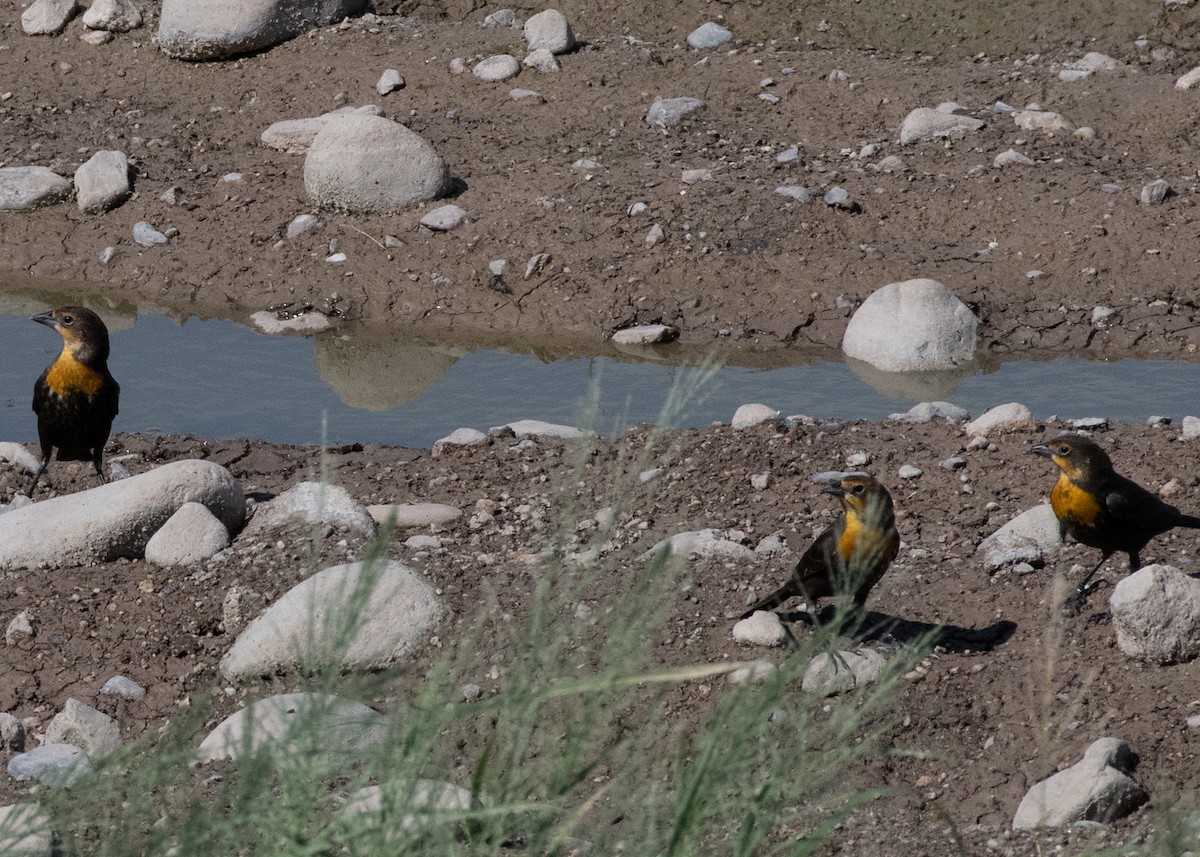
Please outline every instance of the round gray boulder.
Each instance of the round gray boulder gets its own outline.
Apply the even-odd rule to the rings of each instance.
[[[449,190],[450,176],[445,162],[427,141],[401,124],[378,116],[350,115],[329,121],[315,137],[307,153],[304,168],[305,190],[318,205],[351,213],[390,214],[441,196]]]

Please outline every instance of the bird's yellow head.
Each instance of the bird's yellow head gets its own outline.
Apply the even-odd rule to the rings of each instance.
[[[837,496],[848,514],[876,526],[890,523],[894,517],[892,498],[886,488],[873,477],[865,473],[853,472],[844,474],[838,481],[829,483],[821,489],[823,493],[828,493]]]
[[[53,328],[61,335],[64,341],[64,351],[69,352],[77,361],[86,365],[104,364],[109,355],[109,338],[106,326],[97,314],[87,308],[75,306],[65,306],[33,316],[32,320]]]
[[[1110,473],[1113,468],[1111,460],[1107,454],[1096,442],[1080,435],[1064,434],[1046,442],[1033,446],[1030,451],[1053,461],[1067,478],[1074,482],[1084,482]]]

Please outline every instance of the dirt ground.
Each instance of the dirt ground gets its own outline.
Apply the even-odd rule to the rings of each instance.
[[[941,280],[979,313],[985,355],[1061,352],[1190,355],[1200,343],[1200,285],[1184,274],[1197,268],[1195,93],[1174,91],[1174,79],[1200,62],[1194,10],[1151,5],[1118,13],[1089,3],[993,6],[815,3],[793,11],[758,3],[629,8],[584,0],[563,6],[583,44],[553,76],[527,71],[505,85],[449,73],[450,60],[521,51],[520,31],[477,27],[488,8],[453,3],[376,6],[379,19],[326,29],[234,62],[184,65],[155,49],[150,25],[97,48],[80,42],[78,20],[61,37],[32,39],[20,31],[17,3],[0,8],[0,165],[46,165],[67,176],[96,149],[121,148],[137,162],[136,197],[104,216],[80,214],[71,202],[0,220],[5,267],[196,315],[242,318],[265,307],[316,307],[341,325],[523,337],[558,333],[597,343],[632,322],[669,321],[685,343],[768,350],[837,344],[853,307],[882,284],[923,275]],[[974,549],[987,534],[1045,497],[1054,477],[1027,449],[1056,426],[994,438],[995,449],[966,451],[962,430],[941,422],[925,425],[852,423],[736,433],[725,427],[675,433],[657,461],[669,475],[641,486],[620,549],[634,555],[670,533],[710,526],[742,530],[748,545],[778,531],[799,551],[833,513],[808,477],[862,451],[898,501],[904,549],[870,601],[875,613],[922,627],[947,625],[924,680],[905,684],[887,741],[914,754],[877,759],[851,771],[854,785],[891,789],[836,832],[833,849],[855,854],[1039,853],[1142,841],[1154,826],[1145,810],[1108,828],[1029,836],[1009,833],[1012,814],[1028,787],[1106,734],[1127,740],[1141,759],[1135,776],[1161,804],[1200,786],[1187,719],[1200,697],[1197,666],[1142,666],[1117,651],[1102,592],[1084,615],[1061,623],[1052,607],[1052,576],[1095,552],[1067,547],[1035,574],[988,577]],[[247,613],[296,583],[308,558],[297,537],[244,545],[199,569],[159,569],[138,561],[0,575],[0,620],[28,608],[39,633],[0,656],[0,709],[45,724],[71,695],[90,702],[109,675],[122,672],[149,688],[145,700],[113,707],[128,740],[155,731],[187,695],[208,690],[233,635],[221,606],[231,586],[243,587]],[[332,478],[363,503],[436,500],[467,511],[431,556],[410,556],[398,534],[394,551],[442,589],[459,624],[490,599],[518,617],[532,584],[526,557],[539,549],[567,466],[564,444],[546,439],[516,450],[506,441],[434,460],[428,451],[368,446],[334,450]],[[431,141],[448,163],[472,223],[447,235],[419,228],[420,210],[388,218],[323,214],[324,230],[283,242],[287,222],[312,207],[303,194],[302,158],[262,147],[258,136],[272,122],[372,102]],[[729,635],[751,587],[761,593],[787,573],[783,561],[747,569],[700,562],[660,656],[666,665],[751,657]],[[272,496],[319,471],[319,451],[246,441],[116,435],[109,447],[133,471],[193,455],[229,466],[254,500]],[[1200,510],[1194,452],[1169,429],[1120,425],[1102,434],[1122,470],[1152,488],[1179,477],[1178,506]],[[898,125],[911,109],[951,100],[989,124],[964,141],[899,146]],[[1038,103],[1096,131],[1094,141],[1019,132],[993,102]],[[654,96],[703,96],[709,108],[673,131],[650,128],[642,120]],[[695,54],[683,42],[690,29],[723,13],[736,34],[735,49]],[[620,473],[637,433],[597,444],[594,495]],[[1127,69],[1067,84],[1056,72],[1091,49],[1124,61]],[[1143,557],[1194,567],[1195,535],[1159,537]],[[179,231],[167,247],[145,250],[132,243],[131,226],[141,218]],[[819,197],[839,184],[863,206],[857,215],[825,207]],[[89,486],[81,468],[52,467],[53,492]],[[1141,187],[1164,177],[1176,192],[1158,207],[1139,204]],[[400,69],[407,87],[380,99],[373,84],[385,67]],[[805,184],[819,201],[801,207],[772,193],[779,184]],[[479,499],[498,502],[495,522],[473,530],[466,523]],[[509,295],[489,287],[488,261],[509,259]],[[328,538],[320,558],[338,562],[363,546]],[[994,156],[1015,147],[1037,165],[994,169]],[[545,104],[510,101],[511,85],[539,89]],[[543,252],[554,262],[524,281],[526,259]],[[683,169],[712,169],[714,181],[684,186]],[[17,475],[0,470],[0,502],[21,486]],[[0,805],[21,796],[27,787],[4,780]],[[695,716],[703,703],[679,693],[680,716]],[[1097,304],[1118,310],[1103,327],[1090,322]],[[955,453],[969,461],[961,474],[937,466]],[[656,222],[666,238],[649,249],[642,240]],[[909,483],[896,474],[905,462],[925,471]],[[877,169],[889,154],[905,162],[897,173]],[[326,263],[331,238],[350,260]],[[767,489],[752,489],[750,474],[771,473]],[[159,199],[170,186],[182,188],[178,206]],[[587,173],[571,167],[581,157],[603,165]],[[120,251],[111,266],[98,261],[107,245]],[[791,145],[799,161],[775,161]],[[478,555],[495,559],[481,578]]]

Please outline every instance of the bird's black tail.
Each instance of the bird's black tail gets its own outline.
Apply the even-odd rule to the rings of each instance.
[[[772,610],[794,596],[801,594],[793,581],[788,582],[747,609],[739,618],[744,619],[748,618],[756,612]]]
[[[1182,527],[1193,528],[1200,529],[1200,518],[1189,515],[1181,515],[1175,526]]]

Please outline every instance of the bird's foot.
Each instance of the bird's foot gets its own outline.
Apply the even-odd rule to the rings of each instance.
[[[1095,580],[1086,585],[1082,585],[1076,588],[1073,593],[1064,600],[1061,606],[1061,611],[1064,616],[1071,617],[1077,616],[1082,612],[1087,600],[1093,592],[1106,582],[1102,580]]]

